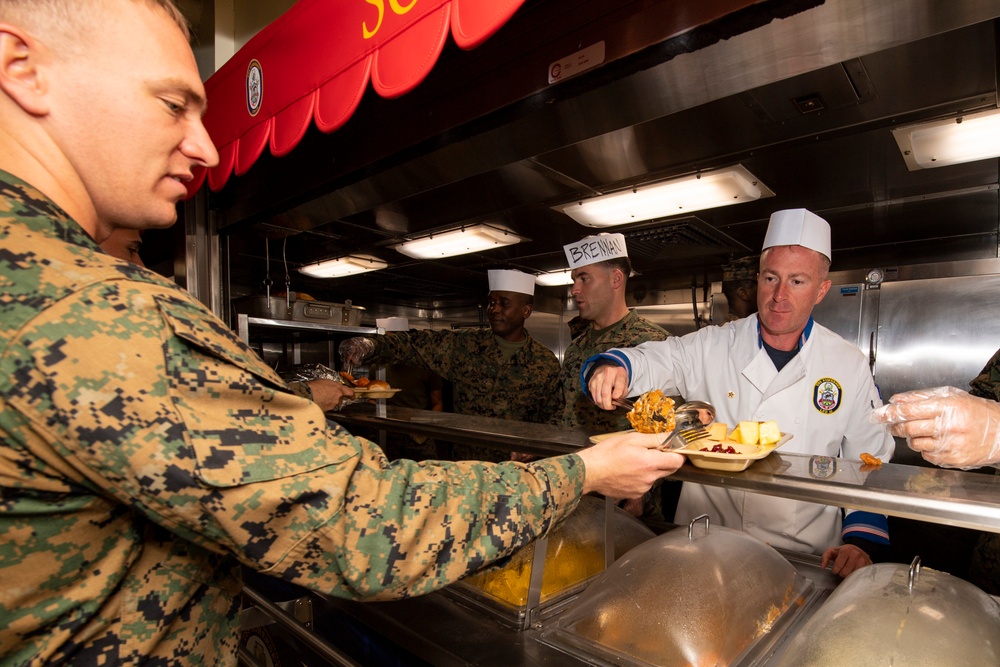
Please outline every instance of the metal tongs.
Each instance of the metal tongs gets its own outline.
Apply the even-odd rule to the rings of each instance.
[[[343,384],[351,388],[358,388],[357,384],[354,382],[352,372],[353,368],[353,364],[346,364],[342,373],[338,374]]]
[[[665,436],[660,446],[660,450],[670,450],[683,448],[695,441],[709,436],[708,431],[703,427],[712,423],[716,416],[716,410],[711,404],[703,401],[691,401],[682,404],[675,409],[675,429]],[[615,405],[630,410],[634,407],[634,402],[627,399],[611,399]],[[655,414],[653,419],[662,418]]]

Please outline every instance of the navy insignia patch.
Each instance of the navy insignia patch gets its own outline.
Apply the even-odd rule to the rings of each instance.
[[[246,91],[247,107],[248,111],[251,116],[256,116],[260,109],[263,95],[262,82],[262,68],[260,64],[256,59],[252,59],[248,67],[246,78]]]
[[[835,380],[831,378],[822,378],[814,385],[814,405],[822,414],[830,414],[836,411],[840,407],[843,391],[841,385]]]

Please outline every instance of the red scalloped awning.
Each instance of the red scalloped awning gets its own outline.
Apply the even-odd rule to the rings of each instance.
[[[209,106],[203,122],[219,152],[220,164],[210,170],[198,169],[188,187],[189,196],[199,190],[207,176],[211,190],[222,190],[232,173],[245,174],[268,145],[275,156],[285,156],[300,142],[312,120],[323,132],[332,132],[342,126],[355,111],[369,81],[378,94],[387,98],[399,97],[415,88],[432,69],[443,49],[449,29],[458,47],[472,50],[496,32],[520,7],[525,0],[301,0],[252,39],[205,83]]]

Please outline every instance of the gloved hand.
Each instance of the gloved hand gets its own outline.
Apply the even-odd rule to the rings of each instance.
[[[361,364],[373,353],[375,346],[373,341],[365,337],[354,337],[341,342],[338,349],[341,360],[343,364],[353,366]]]
[[[939,466],[968,469],[1000,463],[1000,404],[970,394],[954,387],[938,387],[930,389],[912,391],[894,395],[888,405],[875,409],[871,417],[874,422],[891,424],[891,431],[896,436],[905,437],[910,448],[921,453],[926,460]]]

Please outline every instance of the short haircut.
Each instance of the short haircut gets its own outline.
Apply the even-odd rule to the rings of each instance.
[[[624,282],[626,282],[632,272],[632,266],[629,257],[620,257],[606,260],[596,263],[596,265],[603,266],[609,270],[613,270],[617,269],[621,271],[623,275]]]
[[[110,0],[0,0],[0,21],[7,21],[21,26],[28,30],[37,30],[44,27],[52,28],[61,27],[63,32],[75,32],[79,30],[100,31],[100,17],[95,10],[96,5],[110,6]],[[131,2],[142,3],[163,9],[166,13],[181,30],[187,40],[191,37],[189,23],[172,0],[130,0]]]

